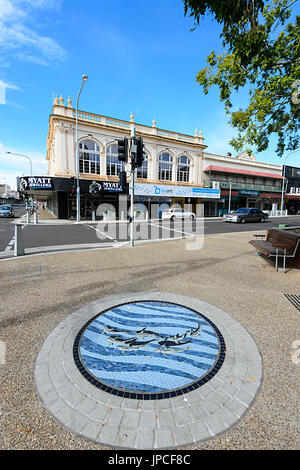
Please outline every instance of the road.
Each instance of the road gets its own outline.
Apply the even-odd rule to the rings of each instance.
[[[51,251],[84,248],[116,248],[130,241],[130,225],[126,222],[107,223],[103,222],[95,223],[61,223],[57,222],[50,224],[23,224],[23,237],[26,254]],[[252,223],[240,224],[226,223],[221,219],[209,218],[192,221],[177,221],[173,222],[156,220],[135,222],[134,227],[135,245],[144,242],[184,238],[194,238],[212,234],[249,231],[253,232],[275,227],[281,224],[296,225],[300,226],[300,216],[290,216],[286,217],[274,217],[263,223]],[[14,221],[10,219],[0,219],[0,257],[13,256],[14,234]],[[21,211],[17,213],[20,217]]]
[[[0,252],[5,251],[5,250],[9,251],[9,247],[13,247],[14,235],[14,224],[17,218],[21,217],[25,212],[25,206],[14,206],[15,214],[15,218],[0,218]]]

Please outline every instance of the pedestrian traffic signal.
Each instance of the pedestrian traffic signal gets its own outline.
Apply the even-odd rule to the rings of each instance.
[[[124,137],[124,139],[117,140],[118,146],[118,160],[122,162],[127,163],[128,159],[128,138],[126,137]]]
[[[122,171],[118,174],[119,178],[120,186],[121,186],[124,194],[128,194],[129,190],[129,186],[127,182],[127,180],[126,171]]]
[[[142,166],[144,159],[144,153],[143,148],[144,148],[142,136],[138,138],[134,137],[131,140],[131,163],[134,169]]]
[[[74,195],[76,188],[76,182],[75,177],[72,177],[70,178],[71,182],[71,191]]]
[[[144,159],[144,148],[143,139],[144,138],[140,137],[136,139],[137,148],[136,159],[136,168],[141,167],[143,163]]]

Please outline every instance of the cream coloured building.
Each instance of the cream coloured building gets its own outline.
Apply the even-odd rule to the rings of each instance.
[[[90,218],[93,202],[108,201],[117,208],[117,200],[118,192],[114,193],[112,188],[119,183],[118,173],[124,169],[124,164],[118,160],[117,141],[125,136],[130,137],[132,127],[135,126],[135,136],[143,138],[145,159],[142,167],[136,170],[135,179],[135,200],[142,203],[161,202],[169,204],[177,203],[182,206],[190,203],[195,211],[197,203],[212,199],[218,199],[221,191],[203,187],[203,152],[206,147],[201,131],[196,131],[194,136],[169,131],[158,128],[154,119],[151,126],[142,125],[134,122],[133,115],[126,121],[86,112],[78,111],[79,174],[82,188],[81,193],[82,200],[81,217]],[[49,126],[47,144],[48,176],[57,179],[70,179],[76,175],[76,110],[72,106],[70,98],[64,104],[64,98],[55,99],[52,113],[49,118]],[[51,209],[59,216],[71,218],[75,217],[75,194],[70,192],[70,187],[53,200]],[[90,195],[85,184],[93,181],[99,182],[105,189],[108,185],[111,189],[110,194],[102,194],[97,200]],[[63,204],[68,210],[62,210]]]

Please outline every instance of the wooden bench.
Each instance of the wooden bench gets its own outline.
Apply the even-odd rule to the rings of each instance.
[[[286,261],[287,257],[289,260],[296,259],[296,255],[300,253],[300,250],[298,250],[300,242],[300,233],[290,230],[284,229],[275,228],[267,230],[264,240],[258,238],[260,234],[255,234],[256,239],[248,241],[250,244],[255,247],[258,254],[262,254],[267,257],[275,257],[275,266],[277,272],[278,270],[278,261],[279,257],[283,257],[283,264],[282,271],[285,272]]]

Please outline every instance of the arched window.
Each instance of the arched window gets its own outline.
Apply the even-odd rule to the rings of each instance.
[[[115,144],[111,144],[113,145],[108,146],[106,152],[106,172],[107,176],[117,176],[120,172],[125,170],[124,163],[125,162],[120,162],[118,159],[118,146]]]
[[[144,152],[144,159],[143,163],[141,167],[137,168],[137,178],[146,179],[147,179],[148,175],[148,158],[146,154]]]
[[[189,182],[190,166],[190,160],[188,157],[184,156],[180,156],[178,159],[177,174],[177,181],[180,182]]]
[[[92,141],[88,140],[79,143],[79,172],[82,173],[96,174],[100,174],[100,149],[99,145]]]
[[[161,153],[159,157],[158,180],[167,180],[169,181],[172,180],[172,157],[167,153]]]

